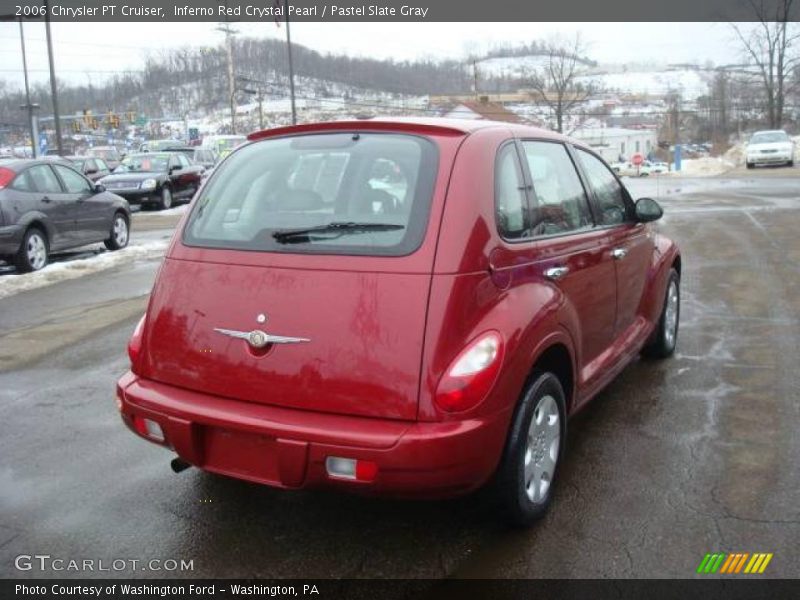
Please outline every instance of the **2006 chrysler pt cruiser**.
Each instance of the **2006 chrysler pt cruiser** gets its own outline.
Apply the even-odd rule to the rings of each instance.
[[[509,123],[417,119],[343,122],[293,126],[254,133],[211,176],[178,229],[158,275],[147,310],[128,345],[132,369],[118,381],[117,400],[124,422],[137,434],[176,452],[175,470],[188,466],[282,488],[325,486],[403,496],[454,496],[492,484],[512,521],[526,525],[547,510],[563,452],[568,417],[581,408],[641,352],[658,358],[673,354],[678,330],[681,257],[675,244],[651,228],[663,211],[653,199],[633,201],[612,171],[590,148],[551,132]]]

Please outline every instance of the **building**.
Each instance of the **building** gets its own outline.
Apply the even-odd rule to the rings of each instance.
[[[463,100],[445,104],[439,107],[441,116],[448,118],[473,119],[482,119],[515,123],[522,123],[523,121],[520,117],[500,104],[495,102],[490,102],[485,96],[478,100]]]
[[[588,145],[608,162],[616,162],[620,160],[629,160],[633,154],[639,153],[646,157],[650,152],[654,152],[657,148],[657,131],[653,129],[629,129],[617,127],[590,127],[578,129],[569,135]]]

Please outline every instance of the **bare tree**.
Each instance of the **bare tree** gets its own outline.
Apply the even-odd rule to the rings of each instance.
[[[800,36],[794,23],[790,22],[794,0],[746,0],[756,16],[757,24],[747,33],[740,25],[731,24],[747,55],[755,67],[764,89],[767,118],[770,128],[778,128],[782,125],[786,94],[790,91],[791,75],[797,65],[798,57],[794,50],[793,46]]]
[[[580,81],[581,69],[585,62],[584,56],[586,49],[580,34],[576,34],[574,40],[567,42],[556,37],[546,43],[544,50],[546,61],[544,66],[530,72],[527,78],[527,85],[537,93],[538,100],[548,107],[555,116],[557,132],[563,132],[565,119],[599,90],[594,83]]]

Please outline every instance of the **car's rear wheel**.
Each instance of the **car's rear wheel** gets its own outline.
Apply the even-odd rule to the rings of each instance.
[[[19,272],[26,272],[37,271],[46,266],[48,259],[48,244],[46,234],[40,229],[36,227],[31,227],[26,231],[19,249],[15,257],[14,263]]]
[[[554,374],[546,372],[536,374],[524,390],[513,420],[496,480],[497,492],[506,519],[515,526],[527,526],[544,516],[552,500],[553,487],[564,448],[566,432],[566,421],[565,396],[560,382]]]
[[[752,169],[754,168],[754,164],[750,162],[747,162],[746,165],[747,169]]]
[[[787,162],[787,166],[789,167],[793,167],[794,165],[794,160],[791,160]]]
[[[105,247],[112,251],[122,249],[128,245],[129,237],[129,224],[127,216],[122,212],[117,212],[114,216],[109,237],[104,241]]]
[[[680,280],[677,272],[674,268],[670,270],[661,316],[651,339],[642,352],[645,356],[653,358],[665,358],[671,356],[675,351],[679,326],[680,308]]]
[[[158,206],[161,210],[168,209],[172,207],[172,196],[170,188],[166,186],[162,188],[161,195],[161,199]]]

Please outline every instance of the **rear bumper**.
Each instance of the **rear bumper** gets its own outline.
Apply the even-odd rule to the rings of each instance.
[[[205,470],[280,488],[304,488],[327,487],[359,492],[408,497],[445,497],[465,494],[483,485],[493,474],[505,443],[508,415],[500,414],[478,419],[432,423],[399,421],[331,414],[260,405],[212,396],[143,379],[129,372],[118,381],[117,393],[123,419],[133,432],[133,415],[157,421],[165,434],[166,442],[183,460]],[[330,456],[370,461],[378,465],[377,477],[371,482],[333,479],[326,473],[325,460]]]

